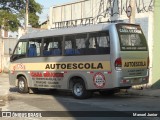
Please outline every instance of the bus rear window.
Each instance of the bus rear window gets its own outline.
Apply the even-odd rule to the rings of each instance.
[[[118,24],[116,25],[119,37],[120,43],[120,47],[122,51],[146,51],[147,49],[147,43],[144,35],[140,27],[141,26],[135,25],[128,25]]]

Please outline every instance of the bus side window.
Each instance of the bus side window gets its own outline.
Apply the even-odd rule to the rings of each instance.
[[[62,55],[62,45],[63,37],[54,37],[53,46],[52,53],[51,54],[55,56],[59,56]]]
[[[98,33],[91,33],[90,32],[89,37],[88,41],[86,41],[88,50],[87,48],[86,53],[88,55],[95,55],[96,53],[96,46],[97,48],[96,41],[96,34]]]
[[[77,34],[75,37],[75,54],[78,55],[85,55],[86,48],[86,44],[85,43],[87,39],[87,34]]]
[[[109,32],[108,34],[104,32],[100,32],[102,33],[99,33],[96,40],[97,45],[96,52],[97,50],[97,54],[110,54],[110,45]]]
[[[26,57],[27,49],[26,50],[27,46],[27,41],[22,41],[18,42],[18,43],[13,53],[13,55],[12,55],[10,60],[12,61],[22,58]]]
[[[42,46],[41,40],[37,39],[33,39],[35,40],[29,40],[28,49],[28,57],[34,57],[42,55],[41,54],[41,44]]]
[[[22,55],[26,54],[26,50],[27,42],[19,42],[15,50],[14,54],[17,55]]]
[[[86,55],[93,55],[106,54],[110,54],[110,50],[109,39],[109,32],[105,31],[106,32],[99,32],[93,33],[89,33],[89,40],[88,38],[85,42],[86,47],[85,52]]]
[[[74,55],[75,53],[74,49],[75,51],[74,46],[74,42],[75,36],[73,35],[68,35],[70,36],[66,36],[65,39],[65,47],[64,51],[65,49],[64,54],[67,55]]]
[[[110,54],[109,36],[109,33],[106,31],[104,32],[99,32],[86,34],[81,34],[69,35],[65,36],[65,40],[64,53],[66,55],[93,55],[106,54]]]
[[[50,54],[48,47],[49,45],[49,41],[44,41],[43,51],[42,49],[43,53],[44,56],[49,56]]]
[[[51,37],[49,38],[45,38],[44,41],[43,51],[42,49],[43,52],[43,55],[46,56],[57,56],[62,55],[62,46],[61,48],[62,44],[61,46],[63,38],[64,37]]]

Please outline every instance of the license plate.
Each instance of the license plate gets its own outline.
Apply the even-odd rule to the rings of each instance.
[[[130,82],[133,84],[137,84],[140,83],[140,79],[134,79]]]

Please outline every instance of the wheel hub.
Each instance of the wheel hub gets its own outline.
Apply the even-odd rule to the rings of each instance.
[[[78,84],[75,84],[74,88],[74,92],[77,96],[81,96],[83,92],[83,88],[81,84],[77,83]]]
[[[24,89],[24,82],[23,81],[19,81],[19,89],[22,90]]]

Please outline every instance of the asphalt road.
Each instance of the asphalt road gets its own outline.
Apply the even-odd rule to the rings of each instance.
[[[116,119],[121,120],[133,120],[131,119],[137,120],[142,119],[147,120],[159,120],[160,118],[156,117],[126,117],[131,115],[136,112],[140,111],[142,114],[155,113],[157,113],[153,111],[160,111],[160,107],[159,100],[160,102],[160,97],[137,96],[133,95],[125,94],[117,94],[113,96],[102,96],[97,93],[94,94],[92,98],[83,100],[78,100],[73,98],[71,94],[72,93],[60,91],[54,91],[43,90],[36,94],[21,94],[17,93],[15,88],[11,88],[13,89],[10,89],[10,101],[7,102],[6,106],[2,107],[2,111],[47,111],[44,113],[42,112],[42,118],[25,118],[26,120],[31,119],[35,120],[42,119],[47,120],[47,119],[51,120],[54,119],[59,120],[63,119],[70,120],[78,120],[80,119],[85,120],[83,119],[90,120],[88,119],[95,120],[99,119],[112,120]],[[23,118],[11,118],[18,120]],[[43,115],[46,115],[47,117],[43,118]],[[142,111],[148,111],[147,113]],[[57,111],[61,111],[62,112],[57,112]],[[73,112],[73,111],[77,111],[78,112]],[[113,117],[113,116],[117,116],[118,117]]]

